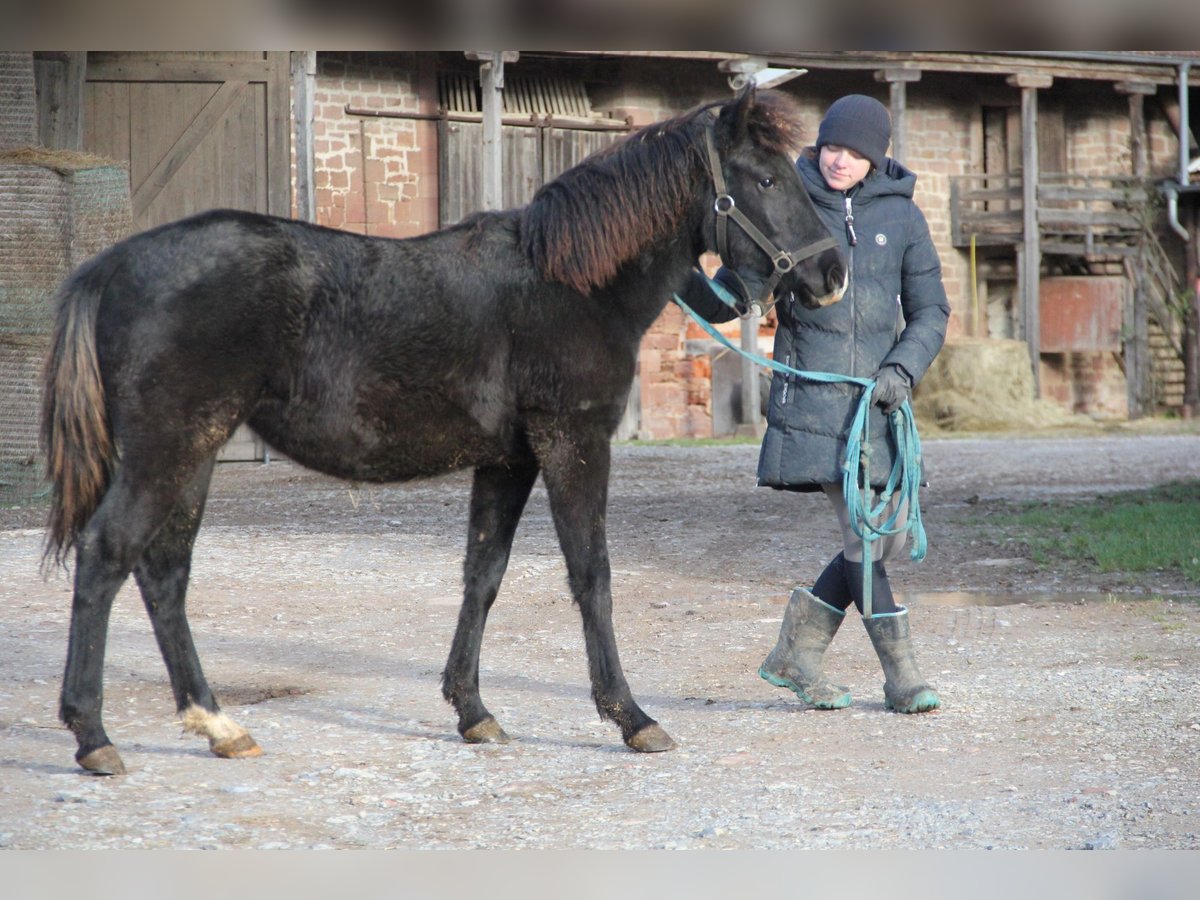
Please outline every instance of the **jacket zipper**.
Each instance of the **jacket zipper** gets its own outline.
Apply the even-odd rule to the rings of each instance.
[[[783,380],[783,385],[781,393],[781,406],[786,406],[788,394],[788,390],[793,376],[789,373]],[[785,355],[784,365],[790,367],[791,365],[791,356],[790,352]]]
[[[855,374],[856,354],[856,319],[854,305],[855,294],[854,263],[854,248],[857,244],[857,237],[853,227],[854,221],[851,197],[848,193],[844,195],[845,223],[849,248],[847,261],[850,275],[849,282],[850,322],[851,326],[850,337],[850,364],[848,374],[852,376]]]

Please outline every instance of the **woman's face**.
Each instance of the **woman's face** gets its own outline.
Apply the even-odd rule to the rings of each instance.
[[[865,178],[871,167],[871,161],[850,148],[825,143],[820,149],[819,158],[819,168],[828,186],[833,190],[844,191],[848,190]]]

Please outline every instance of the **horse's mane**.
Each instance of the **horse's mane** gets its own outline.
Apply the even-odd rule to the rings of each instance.
[[[743,99],[706,104],[680,116],[650,125],[595,153],[540,188],[520,216],[520,245],[542,278],[566,284],[584,294],[609,282],[623,265],[650,244],[676,231],[693,197],[698,172],[707,176],[704,128],[720,108],[747,100]],[[790,96],[776,91],[764,91],[749,99],[744,124],[748,138],[762,149],[794,155],[801,145],[798,106]]]

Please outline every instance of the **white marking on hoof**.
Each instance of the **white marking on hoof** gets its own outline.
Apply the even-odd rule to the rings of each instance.
[[[208,738],[211,750],[218,756],[227,757],[258,756],[262,752],[246,729],[239,725],[222,712],[212,713],[192,703],[184,712],[181,718],[185,733],[193,733]]]

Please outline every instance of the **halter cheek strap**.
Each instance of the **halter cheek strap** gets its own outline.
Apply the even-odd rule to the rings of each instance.
[[[717,251],[724,262],[728,257],[728,220],[732,219],[772,260],[773,272],[764,285],[760,296],[754,297],[738,272],[732,268],[728,269],[738,281],[742,295],[748,297],[750,309],[762,315],[774,305],[774,291],[784,276],[805,259],[837,246],[835,238],[827,237],[813,241],[792,252],[781,249],[762,233],[737,206],[727,188],[720,160],[715,148],[714,129],[710,124],[705,132],[709,168],[715,188],[716,237]],[[738,310],[744,314],[750,310]]]

